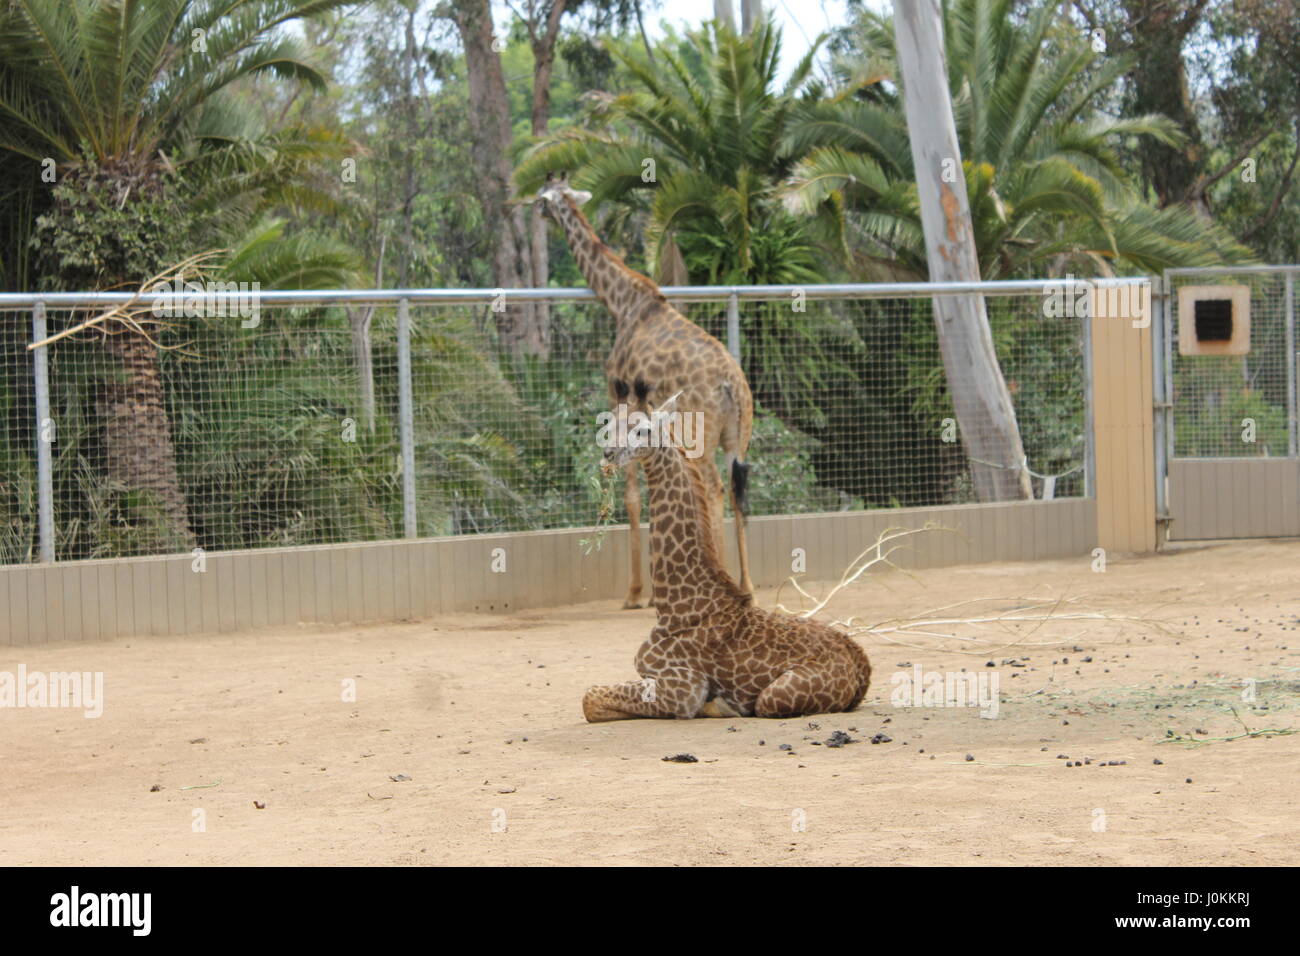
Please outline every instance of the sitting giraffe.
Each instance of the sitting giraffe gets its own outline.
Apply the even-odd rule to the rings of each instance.
[[[745,460],[752,429],[753,403],[750,388],[739,364],[719,341],[672,307],[652,280],[628,267],[598,236],[579,208],[591,195],[571,188],[565,178],[549,178],[537,197],[544,215],[561,225],[580,271],[617,323],[614,347],[605,365],[610,404],[641,412],[679,393],[681,410],[704,413],[703,456],[711,462],[719,446],[724,453],[739,561],[739,580],[744,589],[752,592],[745,534],[746,489],[749,467]],[[631,573],[624,608],[639,608],[642,585],[639,515],[641,502],[635,461],[625,471],[624,502],[628,513]],[[710,481],[716,500],[713,518],[718,550],[723,548],[723,481],[712,467]]]
[[[702,458],[690,458],[657,424],[634,415],[624,445],[605,448],[606,469],[621,468],[640,460],[649,485],[652,588],[658,622],[636,656],[634,665],[644,680],[590,688],[583,698],[583,713],[589,722],[645,717],[749,716],[784,717],[855,709],[868,691],[871,669],[867,654],[850,636],[818,622],[760,608],[727,574],[718,556],[711,518],[711,501]],[[671,399],[659,412],[660,417],[673,414]]]

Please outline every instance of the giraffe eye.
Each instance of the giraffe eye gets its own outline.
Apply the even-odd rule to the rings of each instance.
[[[651,428],[649,423],[645,421],[641,421],[628,432],[628,447],[633,448],[642,448],[646,447],[650,444],[651,434]]]

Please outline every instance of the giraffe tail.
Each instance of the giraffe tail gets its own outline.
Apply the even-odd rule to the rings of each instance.
[[[733,459],[731,466],[731,481],[735,504],[738,510],[745,515],[749,514],[749,505],[747,497],[747,493],[750,465],[738,459]]]

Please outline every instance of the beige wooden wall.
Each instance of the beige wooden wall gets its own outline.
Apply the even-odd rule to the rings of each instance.
[[[1113,288],[1095,287],[1093,315],[1091,321],[1095,457],[1096,536],[1098,547],[1121,552],[1150,552],[1157,548],[1153,422],[1154,405],[1150,295],[1135,302],[1128,294],[1116,295]]]
[[[578,542],[592,533],[586,529],[208,554],[204,572],[196,572],[188,555],[0,567],[0,644],[24,644],[134,636],[228,632],[282,624],[402,621],[459,611],[508,611],[624,596],[628,559],[625,527],[608,530],[600,551],[584,556]],[[1088,555],[1096,540],[1096,509],[1092,500],[1063,500],[756,518],[749,523],[752,575],[757,586],[777,585],[791,575],[792,549],[803,548],[809,581],[837,579],[850,562],[888,527],[919,528],[931,520],[956,530],[922,534],[894,558],[901,566],[915,568],[1005,560],[1025,560]],[[493,572],[494,548],[504,551],[505,571]]]

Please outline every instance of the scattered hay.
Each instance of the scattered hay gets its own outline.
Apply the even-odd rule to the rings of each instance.
[[[1216,742],[1225,742],[1242,739],[1249,738],[1296,735],[1300,730],[1288,728],[1277,729],[1273,728],[1253,730],[1247,726],[1235,708],[1230,708],[1232,714],[1243,729],[1243,733],[1221,737],[1175,735],[1170,731],[1166,737],[1156,743],[1180,743],[1198,745]]]

